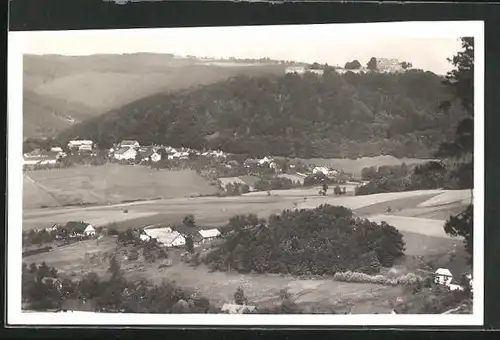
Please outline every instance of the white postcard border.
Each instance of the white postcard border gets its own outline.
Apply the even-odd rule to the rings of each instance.
[[[7,190],[8,196],[7,273],[7,322],[8,326],[33,325],[153,325],[255,326],[357,326],[377,325],[384,326],[478,326],[483,324],[484,310],[484,228],[474,231],[474,290],[473,313],[469,315],[442,314],[434,315],[377,314],[363,315],[251,315],[203,314],[166,314],[90,313],[42,313],[21,311],[22,217],[22,138],[23,134],[22,87],[23,73],[22,69],[23,37],[27,32],[8,32],[8,183]],[[323,24],[334,25],[344,34],[359,34],[381,36],[438,37],[454,37],[469,36],[475,38],[475,76],[474,113],[475,117],[474,176],[474,226],[484,226],[484,21],[443,21],[441,22],[410,22],[343,24]],[[104,34],[123,34],[137,32],[144,34],[148,29],[132,30],[106,30],[98,31]],[[58,31],[53,34],[82,34],[84,31]],[[152,34],[160,33],[161,29],[151,29]],[[266,29],[263,25],[257,29]],[[305,30],[310,25],[303,25]],[[299,25],[288,25],[295,28]]]

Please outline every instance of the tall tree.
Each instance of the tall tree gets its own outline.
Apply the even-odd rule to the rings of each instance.
[[[455,138],[452,142],[444,143],[440,146],[437,155],[444,158],[455,159],[457,168],[456,172],[459,182],[466,178],[472,195],[473,179],[473,150],[474,126],[474,39],[469,37],[461,37],[462,49],[449,61],[454,65],[454,69],[449,72],[446,77],[445,83],[450,86],[455,96],[459,99],[469,116],[460,122],[456,130]],[[470,256],[470,262],[472,265],[473,249],[473,205],[472,201],[465,211],[456,216],[451,216],[446,223],[444,228],[447,233],[454,236],[458,235],[464,237],[464,242],[467,250]],[[449,103],[444,103],[443,108],[450,108]]]
[[[187,215],[183,218],[183,224],[186,226],[190,227],[194,227],[195,225],[195,219],[193,215],[191,214]]]
[[[193,240],[191,236],[187,236],[186,239],[186,248],[190,254],[194,253],[194,245]]]
[[[247,303],[248,302],[243,290],[241,287],[238,287],[235,293],[234,294],[234,300],[236,304],[241,305],[246,305]]]
[[[370,70],[374,71],[377,70],[377,59],[374,57],[372,57],[367,64],[367,68]]]

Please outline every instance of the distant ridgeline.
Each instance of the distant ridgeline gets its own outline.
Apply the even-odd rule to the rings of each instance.
[[[195,148],[221,149],[227,152],[258,157],[269,155],[307,158],[320,157],[326,158],[343,157],[355,158],[364,156],[391,155],[397,157],[430,158],[440,143],[453,136],[457,124],[465,115],[460,105],[452,102],[452,109],[444,112],[440,109],[441,102],[453,99],[448,88],[442,83],[443,78],[433,73],[420,70],[408,70],[402,73],[387,73],[371,72],[363,74],[346,73],[341,75],[332,70],[326,69],[323,75],[308,73],[302,75],[290,74],[281,76],[255,77],[238,76],[227,80],[181,92],[153,95],[73,126],[58,135],[61,140],[68,140],[76,136],[91,139],[103,147],[110,147],[112,143],[125,139],[135,139],[144,144],[154,143]]]

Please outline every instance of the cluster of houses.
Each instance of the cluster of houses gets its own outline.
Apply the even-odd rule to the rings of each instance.
[[[186,239],[191,238],[194,244],[198,245],[209,242],[221,236],[221,232],[217,229],[199,229],[195,227],[181,226],[172,227],[161,225],[155,225],[144,228],[144,229],[140,236],[141,240],[146,242],[152,239],[156,239],[157,242],[164,246],[169,248],[174,247],[180,247],[186,245]]]
[[[272,157],[267,157],[267,156],[260,159],[250,158],[251,159],[246,159],[243,164],[245,168],[250,168],[255,165],[260,166],[267,166],[272,169],[277,169],[278,166],[276,162]]]
[[[405,71],[407,69],[403,65],[398,59],[392,58],[376,58],[377,66],[376,72],[385,73],[400,73]],[[324,69],[315,69],[308,66],[290,66],[285,69],[285,74],[294,74],[303,75],[307,73],[311,73],[319,75],[324,75]],[[364,73],[373,72],[366,67],[361,67],[357,69],[347,69],[342,67],[336,66],[334,71],[340,74],[344,74],[348,72],[352,72],[357,74]],[[409,69],[411,64],[406,63]]]
[[[56,239],[61,239],[60,232],[62,230],[66,230],[69,238],[92,237],[96,235],[96,229],[89,223],[81,221],[73,221],[66,224],[62,224],[56,223],[51,227],[44,230],[50,233],[54,232],[56,235]]]
[[[157,163],[164,157],[169,160],[188,160],[192,155],[216,158],[226,158],[226,154],[219,150],[213,150],[202,152],[188,148],[183,147],[177,149],[170,146],[155,145],[145,146],[141,146],[139,142],[135,140],[125,140],[120,143],[113,146],[109,151],[109,156],[116,160],[120,161],[124,160],[127,161],[136,160],[139,155],[141,162],[150,162]]]
[[[57,163],[61,159],[68,155],[63,151],[61,147],[54,147],[47,151],[37,149],[32,151],[28,153],[24,153],[23,158],[24,162],[22,163],[26,166],[35,165],[52,165]]]
[[[314,166],[313,170],[312,168],[312,173],[315,174],[321,173],[329,177],[333,177],[337,176],[339,172],[335,169],[330,167],[320,166]]]

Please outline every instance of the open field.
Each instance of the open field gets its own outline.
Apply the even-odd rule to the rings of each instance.
[[[386,213],[387,206],[391,206],[393,210],[399,209],[398,213],[403,213],[405,209],[413,209],[412,214],[417,215],[420,210],[416,205],[432,196],[444,192],[440,190],[394,193],[363,196],[324,197],[319,195],[316,188],[310,189],[273,190],[271,197],[264,192],[256,192],[236,197],[210,197],[180,198],[136,202],[113,205],[89,207],[78,207],[35,209],[25,209],[23,213],[23,229],[42,228],[49,226],[56,222],[74,220],[92,220],[97,227],[101,223],[120,222],[117,228],[122,229],[121,223],[128,221],[123,228],[127,228],[156,223],[180,223],[185,215],[192,214],[200,225],[213,226],[225,225],[230,217],[239,214],[255,213],[260,217],[267,218],[271,214],[280,212],[285,209],[293,209],[296,203],[298,208],[313,208],[321,204],[342,205],[354,210],[359,216],[368,216]],[[447,212],[448,206],[442,206],[435,211]],[[130,211],[126,214],[122,212],[126,207]],[[102,220],[98,220],[101,216],[106,218]]]
[[[444,232],[444,221],[437,220],[433,219],[427,219],[411,217],[400,216],[386,215],[381,214],[381,215],[370,216],[369,220],[379,223],[384,221],[402,231],[414,232],[425,235],[430,236],[446,238],[453,238]]]
[[[193,213],[200,226],[222,226],[233,215],[253,212],[263,217],[293,207],[294,202],[307,205],[311,208],[324,203],[344,205],[353,209],[355,214],[377,221],[385,220],[400,230],[406,243],[406,254],[398,265],[402,272],[410,272],[430,262],[437,266],[447,267],[458,275],[468,270],[465,253],[461,239],[448,237],[443,231],[444,219],[425,219],[386,213],[387,204],[399,214],[409,211],[413,213],[430,208],[418,208],[419,204],[446,192],[442,190],[421,191],[349,197],[320,197],[315,188],[278,191],[272,193],[277,195],[268,197],[265,193],[255,193],[234,197],[212,197],[178,198],[122,204],[113,206],[27,210],[24,214],[24,228],[32,227],[42,221],[48,222],[57,219],[89,219],[105,216],[109,220],[115,217],[117,229],[125,229],[159,223],[179,223],[186,214]],[[157,264],[125,261],[122,266],[130,280],[144,278],[158,284],[164,279],[176,281],[181,286],[195,290],[208,297],[217,305],[232,301],[234,292],[240,285],[251,303],[264,305],[277,303],[280,289],[287,288],[296,302],[317,312],[328,312],[334,304],[335,311],[341,313],[351,310],[352,313],[389,313],[391,309],[388,301],[397,296],[404,296],[409,293],[401,287],[387,287],[378,285],[341,282],[325,279],[306,280],[282,275],[241,274],[233,272],[212,272],[204,266],[193,267],[179,260],[179,251],[169,251],[169,258],[174,262],[171,267],[159,269]],[[97,245],[96,240],[81,242],[56,249],[50,252],[24,258],[26,262],[45,262],[58,268],[64,273],[77,275],[91,270],[104,275],[108,265],[106,261],[99,263],[90,261],[88,253],[92,251],[97,253],[114,252],[115,243],[113,238],[106,238]],[[460,202],[431,208],[444,212],[456,209]],[[121,212],[125,206],[129,209],[128,215]],[[305,203],[302,198],[310,195]]]
[[[32,171],[27,171],[24,179],[23,198],[23,209],[38,208],[42,205],[49,206],[88,203],[102,204],[117,203],[129,200],[180,197],[211,194],[216,192],[216,188],[209,185],[208,181],[191,170],[172,171],[168,170],[155,170],[140,166],[126,166],[114,164],[108,164],[101,166],[82,166],[70,168]],[[45,193],[45,198],[41,198],[40,191]]]
[[[449,191],[441,194],[430,199],[418,205],[419,208],[435,207],[459,202],[463,204],[468,204],[471,198],[471,194],[470,190],[452,190],[454,191]]]

